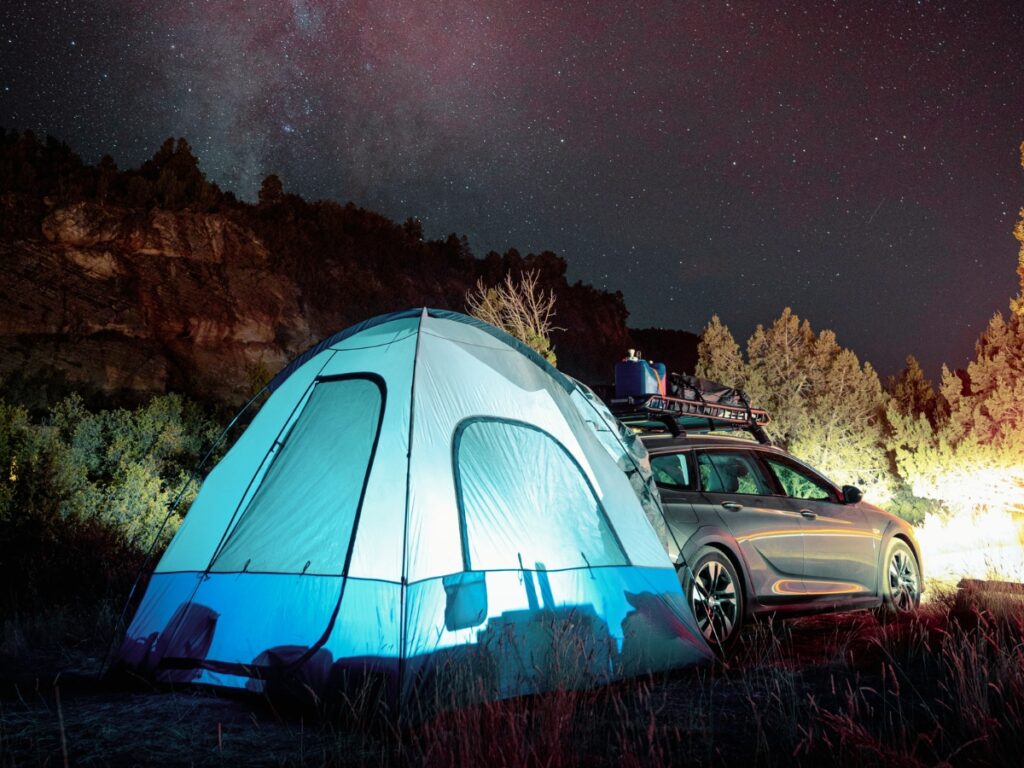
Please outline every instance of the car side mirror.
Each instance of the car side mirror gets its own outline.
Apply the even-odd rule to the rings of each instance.
[[[855,504],[860,502],[863,498],[863,492],[857,487],[850,485],[846,485],[842,487],[844,503],[849,504]]]

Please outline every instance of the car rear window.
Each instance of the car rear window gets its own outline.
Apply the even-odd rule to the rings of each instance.
[[[655,455],[650,458],[652,473],[656,483],[660,486],[676,490],[693,491],[697,490],[696,477],[691,467],[692,460],[689,452]]]

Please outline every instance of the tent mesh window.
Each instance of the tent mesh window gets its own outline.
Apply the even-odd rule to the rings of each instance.
[[[351,376],[319,381],[290,432],[285,437],[254,495],[216,558],[211,572],[248,572],[342,574],[379,431],[384,399],[383,383],[376,378]]]
[[[457,432],[454,445],[456,477],[463,542],[464,563],[467,570],[549,570],[629,564],[604,509],[582,469],[565,448],[550,435],[527,424],[503,420],[475,419],[463,423]]]

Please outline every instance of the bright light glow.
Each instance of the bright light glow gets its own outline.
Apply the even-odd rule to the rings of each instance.
[[[993,464],[977,462],[966,463],[959,470],[945,472],[934,476],[927,484],[915,483],[914,490],[916,495],[927,498],[943,499],[956,513],[981,508],[1009,510],[1024,514],[1024,465],[998,466]]]
[[[934,498],[955,499],[950,516],[929,515],[916,533],[922,550],[925,572],[929,580],[952,584],[964,578],[1024,581],[1024,466],[994,467],[990,466],[946,474],[938,478],[927,492]]]

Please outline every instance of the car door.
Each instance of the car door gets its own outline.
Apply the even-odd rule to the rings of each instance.
[[[708,448],[695,451],[703,505],[713,508],[734,537],[746,562],[752,590],[760,602],[767,604],[782,602],[803,596],[803,581],[804,559],[801,517],[784,498],[776,493],[765,468],[751,451],[744,449]]]
[[[856,596],[874,593],[880,535],[871,529],[863,512],[857,504],[843,504],[839,491],[829,482],[808,467],[783,455],[761,451],[761,458],[784,492],[793,510],[801,516],[804,532],[804,583],[808,596]]]
[[[691,450],[654,454],[650,456],[652,475],[658,488],[670,531],[669,554],[674,563],[678,560],[679,551],[700,525],[695,504],[701,504],[703,500],[699,492],[693,455]]]

